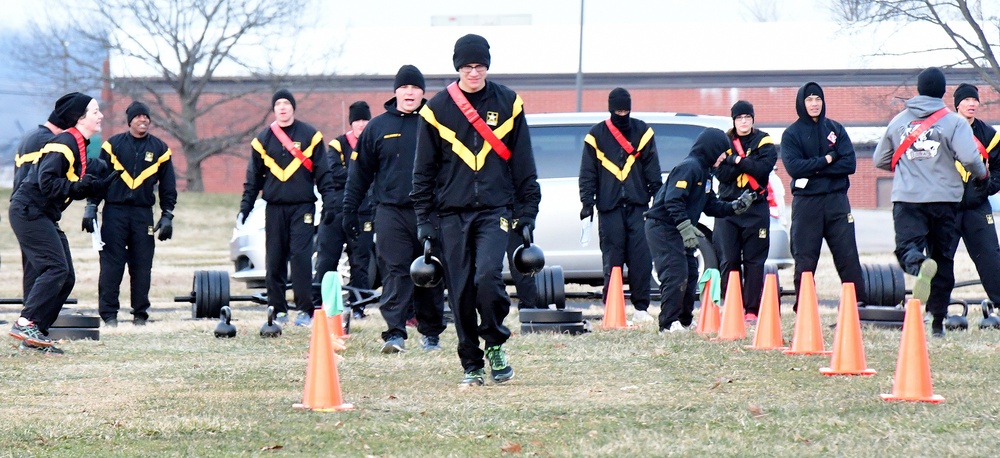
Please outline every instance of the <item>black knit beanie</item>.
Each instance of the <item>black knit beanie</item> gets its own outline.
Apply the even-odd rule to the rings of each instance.
[[[358,101],[351,104],[349,108],[349,123],[359,120],[371,120],[371,114],[369,106],[365,101]]]
[[[76,125],[80,118],[86,114],[87,108],[93,97],[78,92],[74,92],[62,96],[57,101],[54,108],[47,120],[57,127],[64,130]]]
[[[734,121],[739,115],[750,115],[752,119],[755,117],[753,104],[744,100],[738,100],[731,108],[731,117]]]
[[[979,101],[979,97],[978,88],[973,85],[965,83],[961,83],[956,89],[954,93],[954,106],[957,108],[960,103],[967,98],[973,98]]]
[[[821,100],[825,100],[823,92],[821,87],[817,83],[811,82],[807,83],[803,91],[803,96],[806,98],[814,95],[819,96]]]
[[[272,99],[272,111],[275,103],[280,99],[285,99],[289,101],[292,106],[294,112],[296,108],[296,102],[294,97],[288,89],[283,88],[278,90],[273,94]]]
[[[394,80],[394,90],[405,85],[411,85],[416,86],[423,90],[425,89],[425,80],[423,75],[419,69],[412,65],[403,65],[398,71]]]
[[[150,114],[148,106],[141,102],[137,101],[133,101],[126,109],[127,125],[130,125],[132,120],[139,115],[145,115],[148,119],[150,116]]]
[[[481,64],[489,68],[491,56],[489,51],[490,47],[486,39],[481,36],[473,34],[468,34],[458,39],[455,44],[454,48],[453,61],[456,72],[461,67],[470,64]]]
[[[930,67],[920,72],[918,76],[918,82],[917,86],[918,94],[931,97],[940,98],[944,96],[946,89],[946,80],[943,71],[937,67]]]
[[[631,111],[631,100],[630,93],[624,88],[619,87],[614,89],[609,93],[608,104],[609,112],[613,113],[619,110],[624,110]]]

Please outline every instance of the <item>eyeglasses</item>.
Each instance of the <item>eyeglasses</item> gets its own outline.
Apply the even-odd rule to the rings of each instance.
[[[475,65],[465,65],[460,67],[459,70],[464,74],[468,74],[474,71],[478,73],[482,73],[486,72],[488,68],[484,65],[479,64]]]
[[[739,115],[733,120],[742,121],[749,121],[753,120],[753,116],[745,114],[743,115]]]

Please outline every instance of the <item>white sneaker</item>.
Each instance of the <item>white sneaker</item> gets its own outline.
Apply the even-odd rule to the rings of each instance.
[[[682,325],[681,325],[679,321],[674,321],[671,325],[666,331],[667,332],[673,333],[684,332],[688,331],[688,328],[687,328]]]
[[[652,322],[654,319],[648,312],[644,310],[635,310],[632,317],[633,322],[637,324],[640,323]]]

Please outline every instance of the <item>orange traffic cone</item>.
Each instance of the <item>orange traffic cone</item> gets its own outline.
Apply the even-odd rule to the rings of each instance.
[[[795,317],[795,332],[792,336],[792,348],[785,350],[785,355],[828,355],[832,353],[823,346],[823,329],[819,321],[819,300],[816,296],[816,286],[812,272],[802,272],[802,280],[799,284],[799,310]]]
[[[309,341],[309,360],[306,366],[306,385],[302,398],[302,403],[291,406],[297,409],[307,409],[322,412],[329,412],[337,410],[354,410],[354,406],[344,402],[340,392],[340,376],[337,372],[337,365],[334,360],[335,355],[330,338],[330,331],[327,320],[313,320],[312,337]]]
[[[744,318],[744,309],[742,300],[741,285],[739,271],[734,271],[729,272],[729,277],[722,316],[721,328],[715,340],[738,340],[746,338],[746,330]]]
[[[875,375],[876,371],[867,367],[861,332],[861,326],[858,312],[855,287],[853,283],[843,283],[841,300],[833,347],[833,354],[831,360],[831,366],[818,369],[822,374],[830,376],[835,375],[855,375],[870,376]]]
[[[754,338],[753,344],[746,348],[761,350],[785,350],[780,319],[780,305],[776,274],[768,274],[765,279],[764,288],[759,318]]]
[[[701,309],[696,327],[696,332],[701,335],[716,334],[719,332],[720,324],[720,313],[718,305],[712,299],[711,293],[712,283],[709,279],[705,284],[701,300]]]
[[[614,266],[612,272],[605,305],[605,313],[602,322],[602,329],[625,329],[629,327],[626,321],[621,266]]]
[[[917,299],[910,299],[906,307],[903,329],[892,394],[882,394],[881,399],[889,401],[916,401],[934,403],[944,402],[943,396],[933,394],[930,366],[923,320],[921,314],[921,302]]]

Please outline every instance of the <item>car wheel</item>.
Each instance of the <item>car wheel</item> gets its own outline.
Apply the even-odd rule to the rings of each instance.
[[[716,252],[714,250],[714,246],[709,238],[710,232],[702,230],[708,234],[706,237],[699,238],[699,243],[698,248],[694,254],[698,262],[698,267],[699,277],[706,269],[713,268],[718,269],[718,260]],[[652,290],[658,292],[660,282],[654,265],[652,268]]]

